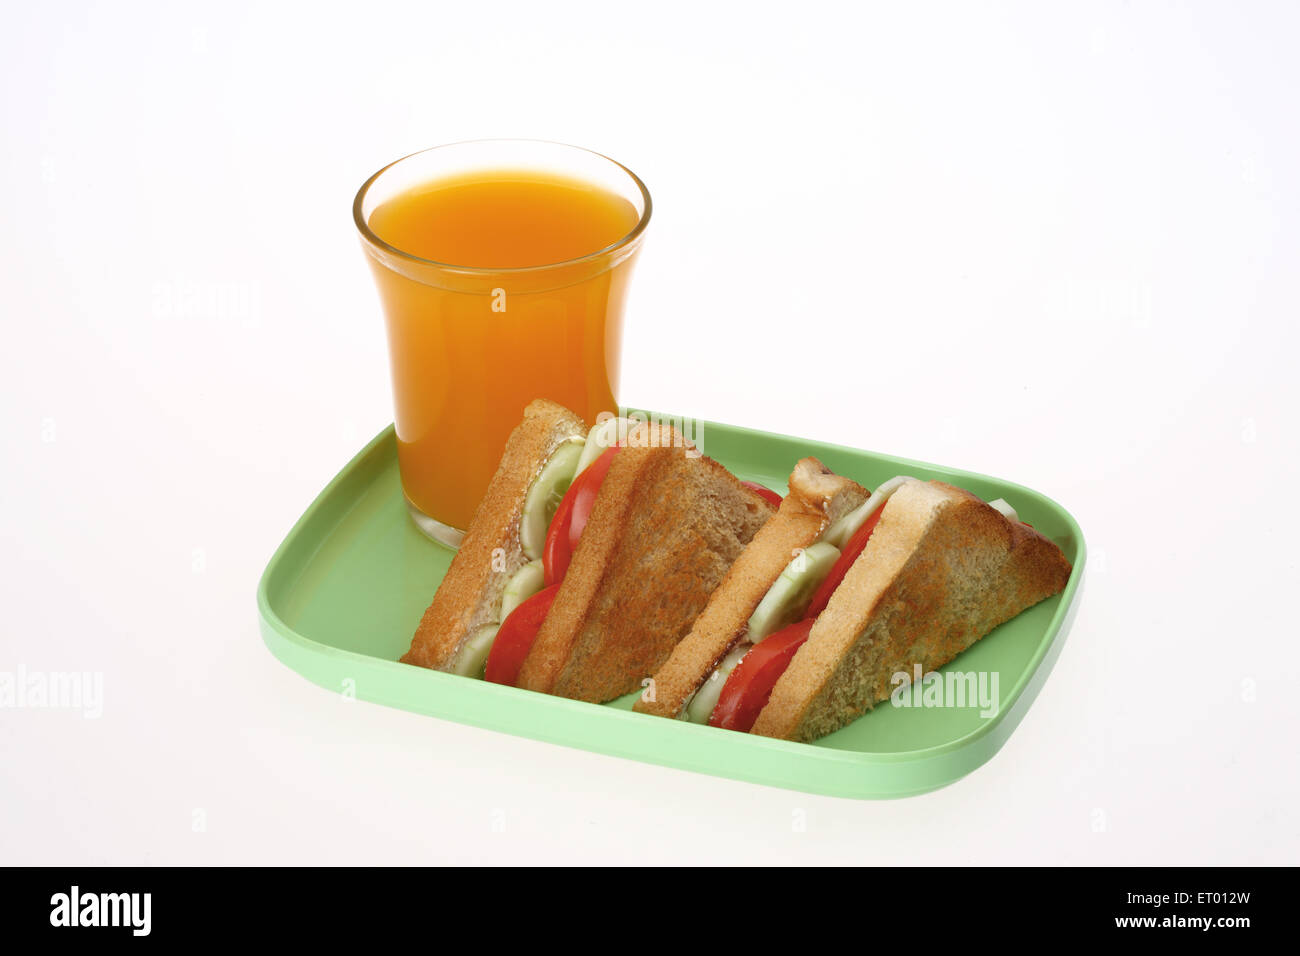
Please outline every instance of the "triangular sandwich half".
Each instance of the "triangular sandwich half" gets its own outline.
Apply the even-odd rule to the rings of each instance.
[[[935,671],[1005,621],[1065,588],[1072,568],[1058,546],[1022,522],[1000,512],[971,493],[941,482],[908,481],[898,488],[884,507],[877,527],[774,686],[750,732],[798,741],[811,741],[846,725],[892,694],[894,674]]]
[[[517,686],[587,701],[605,701],[640,688],[643,680],[660,667],[689,629],[737,558],[773,514],[772,506],[717,462],[699,454],[678,432],[667,426],[645,423],[636,426],[612,459],[559,591],[519,671]]]
[[[582,418],[557,403],[539,399],[527,405],[522,420],[510,434],[498,467],[451,564],[421,620],[403,662],[438,670],[455,671],[458,654],[480,629],[500,624],[504,590],[510,581],[528,561],[521,542],[521,524],[529,490],[560,447],[581,442],[589,432]]]

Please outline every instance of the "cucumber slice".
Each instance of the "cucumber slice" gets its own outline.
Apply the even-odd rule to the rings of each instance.
[[[576,474],[580,474],[606,450],[617,444],[620,436],[620,430],[630,428],[632,424],[627,418],[611,418],[594,426],[590,431],[577,466]]]
[[[806,610],[817,588],[830,571],[840,555],[840,549],[823,540],[808,547],[790,563],[767,592],[749,619],[747,638],[755,644],[784,627],[799,620]]]
[[[897,476],[881,484],[869,498],[855,510],[835,521],[823,535],[821,540],[831,544],[841,550],[852,536],[876,510],[880,508],[897,489],[907,482],[914,480],[908,476]]]
[[[544,582],[544,564],[540,558],[526,564],[515,573],[507,584],[503,594],[500,620],[503,624],[509,614],[525,600],[542,589]]]
[[[473,678],[481,678],[484,672],[487,660],[499,628],[496,623],[480,627],[465,642],[457,653],[452,664],[452,673]]]
[[[531,559],[541,559],[548,528],[561,500],[577,473],[577,464],[584,447],[582,439],[572,439],[561,444],[552,455],[530,487],[526,497],[520,525],[520,543],[525,556]]]
[[[999,498],[989,502],[991,506],[1013,522],[1019,521],[1018,514],[1012,506],[1002,498]]]
[[[718,668],[713,671],[686,706],[681,717],[695,723],[707,724],[713,711],[716,706],[721,692],[728,678],[743,657],[751,650],[753,645],[747,641],[743,641],[725,656]]]

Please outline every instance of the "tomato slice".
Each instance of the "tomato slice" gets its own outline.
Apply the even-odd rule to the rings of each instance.
[[[519,671],[553,603],[559,588],[557,584],[543,589],[525,600],[503,622],[492,645],[486,665],[484,677],[488,681],[513,687],[516,683]]]
[[[590,514],[591,509],[618,446],[614,446],[604,452],[575,478],[566,492],[549,526],[543,550],[544,583],[549,586],[558,583],[563,578]]]
[[[832,595],[846,576],[847,572],[864,550],[884,510],[883,504],[863,524],[849,539],[835,564],[814,595],[807,612],[808,617],[816,617],[825,609]]]
[[[571,560],[572,550],[568,531],[571,521],[574,502],[573,492],[578,480],[577,478],[563,496],[549,526],[543,548],[544,585],[550,586],[558,583],[563,576]]]
[[[600,488],[610,468],[614,454],[619,450],[619,446],[613,446],[605,451],[582,472],[574,482],[576,488],[568,534],[570,549],[575,550],[584,530]]]
[[[795,653],[806,641],[815,621],[810,617],[772,634],[747,653],[733,671],[723,688],[709,721],[711,726],[748,732],[767,703],[776,683],[788,667]]]
[[[779,507],[783,498],[774,491],[756,482],[748,481],[742,481],[741,484],[749,488],[757,493],[775,507]]]

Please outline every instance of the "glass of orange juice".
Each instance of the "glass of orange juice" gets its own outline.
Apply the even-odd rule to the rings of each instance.
[[[387,324],[400,477],[412,519],[429,537],[457,547],[498,464],[507,437],[532,399],[545,397],[565,405],[594,425],[600,412],[616,412],[623,312],[629,279],[651,212],[651,197],[641,180],[623,165],[589,150],[542,141],[487,140],[436,147],[398,160],[375,173],[357,192],[353,215],[378,288]]]

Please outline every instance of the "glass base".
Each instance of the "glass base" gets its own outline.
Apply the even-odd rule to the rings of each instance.
[[[453,549],[458,549],[464,537],[465,532],[461,530],[445,524],[427,515],[414,505],[410,500],[406,499],[408,511],[417,528],[429,538]]]

